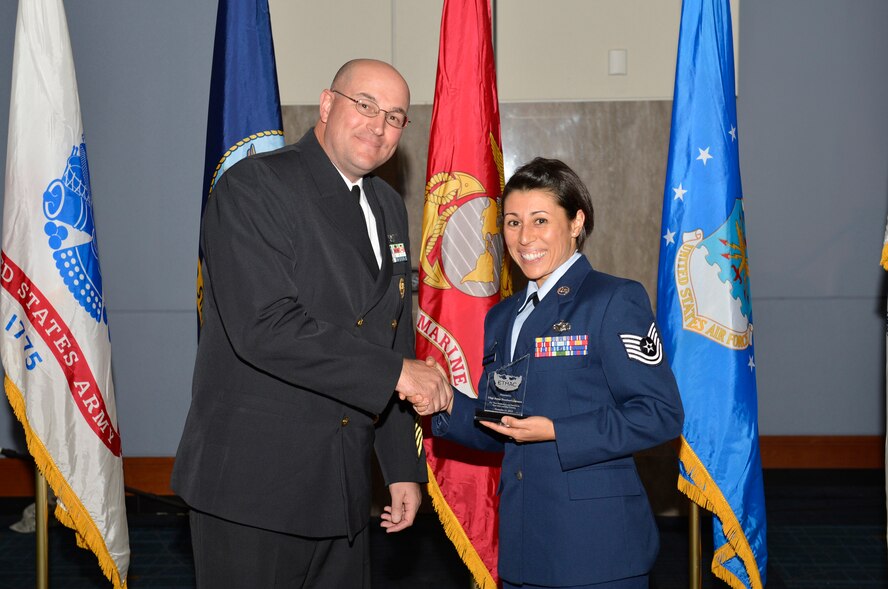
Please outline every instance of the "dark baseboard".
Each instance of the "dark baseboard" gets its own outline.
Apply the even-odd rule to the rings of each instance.
[[[762,436],[760,440],[763,468],[768,469],[883,469],[885,465],[885,438],[881,436]],[[173,495],[169,482],[173,461],[173,457],[124,457],[124,473],[125,485],[143,492],[159,495]],[[0,459],[0,497],[25,497],[34,495],[34,478],[33,467],[29,462],[16,459]]]

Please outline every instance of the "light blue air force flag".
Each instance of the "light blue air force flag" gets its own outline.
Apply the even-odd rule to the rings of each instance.
[[[284,146],[284,138],[269,10],[267,0],[219,0],[209,102],[204,181],[201,208],[201,216],[213,188],[224,172],[238,161],[250,155],[273,150]],[[203,281],[201,266],[199,262],[197,281],[197,303],[199,324],[202,307]]]
[[[669,154],[664,199],[659,267],[657,313],[665,348],[680,388],[686,415],[681,443],[679,489],[696,503],[714,514],[714,549],[712,572],[735,589],[764,587],[767,558],[765,507],[758,436],[755,361],[747,243],[739,167],[732,32],[729,0],[684,0],[680,28]]]

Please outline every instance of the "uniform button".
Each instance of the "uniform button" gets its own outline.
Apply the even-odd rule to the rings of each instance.
[[[372,421],[374,425],[378,423],[379,421],[379,416],[378,414],[374,414],[372,420]]]
[[[394,329],[396,329],[398,324],[398,322],[396,319],[391,321],[391,327]]]
[[[347,417],[342,418],[341,423],[342,426],[344,427],[348,425],[349,421],[349,417],[345,416]]]
[[[363,318],[359,318],[356,323],[357,326],[360,327],[363,325],[364,321],[364,319]]]
[[[520,470],[515,473],[516,478],[519,480],[519,481],[523,479],[523,474],[521,470]]]

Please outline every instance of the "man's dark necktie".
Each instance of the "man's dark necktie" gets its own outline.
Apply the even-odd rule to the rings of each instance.
[[[357,246],[365,262],[366,262],[374,277],[378,275],[379,269],[369,235],[367,228],[367,221],[360,203],[361,193],[361,188],[356,185],[351,188],[352,202],[352,206],[342,213],[350,218],[350,222],[354,225],[356,233],[355,238]]]
[[[363,210],[360,204],[361,190],[359,186],[354,185],[351,190],[353,204],[356,206],[358,211],[360,211],[360,215],[361,219],[366,227],[366,218],[364,214]]]

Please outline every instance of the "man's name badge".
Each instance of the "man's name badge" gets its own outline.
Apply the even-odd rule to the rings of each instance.
[[[389,245],[391,252],[392,262],[395,263],[407,261],[407,256],[406,249],[403,243],[393,243]]]
[[[530,360],[531,355],[527,354],[507,365],[503,366],[488,374],[485,403],[483,410],[476,411],[475,420],[499,422],[503,416],[524,417],[524,406]]]

